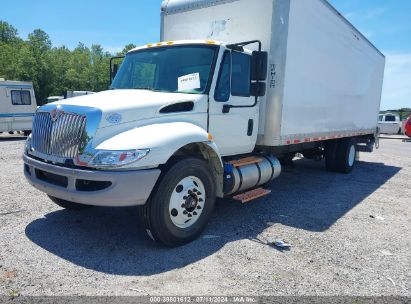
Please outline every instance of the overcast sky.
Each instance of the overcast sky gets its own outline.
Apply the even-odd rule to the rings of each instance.
[[[44,0],[14,0],[2,2],[0,10],[0,19],[8,22],[17,28],[21,37],[25,38],[34,28],[40,28],[46,31],[50,36],[54,46],[64,45],[73,49],[80,41],[89,46],[94,43],[102,45],[107,51],[114,52],[121,50],[126,44],[133,43],[138,45],[159,41],[160,7],[162,0],[120,0],[115,2],[100,0],[74,0],[66,1]],[[411,106],[411,0],[329,0],[333,5],[387,56],[386,73],[382,101],[382,109],[387,109]]]

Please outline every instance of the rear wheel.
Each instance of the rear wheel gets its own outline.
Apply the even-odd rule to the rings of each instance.
[[[28,137],[31,133],[31,131],[27,130],[25,131],[23,131],[24,136]]]
[[[336,162],[338,145],[338,141],[334,141],[336,140],[332,141],[329,141],[325,143],[325,149],[324,153],[326,168],[328,171],[335,172],[336,170]]]
[[[206,226],[213,210],[216,198],[216,193],[214,180],[208,165],[205,161],[194,158],[188,158],[177,162],[164,172],[159,182],[155,188],[148,202],[144,206],[140,207],[140,215],[146,230],[151,238],[164,244],[171,247],[183,245],[192,241],[199,236]]]
[[[52,196],[48,196],[54,203],[63,208],[69,210],[81,210],[86,209],[91,207],[90,205],[86,205],[72,202],[57,198]]]
[[[354,138],[349,138],[341,141],[338,147],[336,157],[336,168],[337,172],[346,173],[350,173],[353,169],[355,165],[356,161],[356,142]]]

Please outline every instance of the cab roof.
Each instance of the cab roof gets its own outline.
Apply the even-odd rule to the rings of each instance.
[[[137,47],[129,51],[128,53],[131,53],[139,50],[151,48],[180,45],[216,45],[218,46],[225,45],[221,42],[220,42],[212,40],[181,40],[177,41],[172,41],[162,42],[152,43],[145,45]]]

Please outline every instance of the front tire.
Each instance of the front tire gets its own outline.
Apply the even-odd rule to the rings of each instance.
[[[91,207],[92,206],[76,203],[69,201],[68,201],[51,196],[48,196],[51,200],[53,202],[59,206],[65,209],[70,210],[81,210],[86,209]]]
[[[174,247],[186,244],[197,238],[202,232],[206,226],[214,208],[216,197],[216,188],[213,176],[206,161],[194,158],[186,158],[175,163],[168,168],[163,174],[153,191],[149,200],[144,206],[140,207],[140,211],[144,226],[149,236],[153,239],[167,246]]]

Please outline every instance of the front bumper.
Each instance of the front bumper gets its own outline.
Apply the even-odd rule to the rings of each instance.
[[[144,205],[148,199],[161,173],[159,169],[128,171],[122,172],[81,170],[61,167],[39,161],[25,155],[23,155],[25,176],[31,185],[43,192],[54,197],[73,202],[90,205],[110,207],[122,207],[129,206]]]

